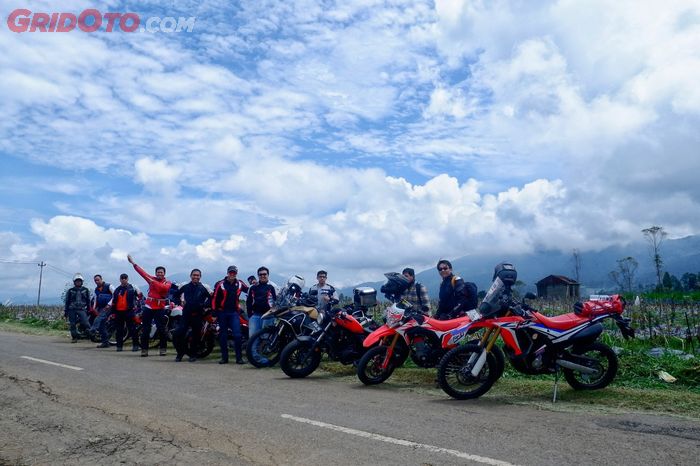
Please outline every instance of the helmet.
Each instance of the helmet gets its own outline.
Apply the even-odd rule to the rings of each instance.
[[[73,282],[75,282],[77,280],[85,281],[82,275],[83,274],[77,273],[73,275]]]
[[[408,288],[409,282],[403,275],[396,272],[389,273],[384,274],[388,281],[380,288],[381,293],[382,291],[388,299],[393,300],[398,299],[404,291]]]
[[[517,279],[517,272],[514,266],[509,263],[503,262],[496,265],[494,271],[493,280],[499,277],[506,287],[509,287],[514,285]]]
[[[287,281],[287,286],[296,285],[301,289],[303,289],[305,285],[305,279],[302,277],[298,275],[292,275]]]

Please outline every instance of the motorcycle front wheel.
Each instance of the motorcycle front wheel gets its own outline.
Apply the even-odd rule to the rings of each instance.
[[[467,344],[450,350],[440,361],[437,374],[440,387],[450,396],[457,399],[471,399],[480,397],[488,391],[499,377],[500,373],[496,357],[491,353],[487,353],[486,360],[478,374],[474,376],[471,372],[483,350],[479,345]]]
[[[249,362],[255,367],[261,368],[274,366],[280,360],[281,352],[288,342],[288,338],[284,338],[284,334],[278,335],[279,329],[275,326],[268,326],[255,333],[249,340],[246,348],[246,352]]]
[[[196,358],[206,358],[213,350],[215,343],[215,336],[213,332],[208,332],[203,338],[198,348]]]
[[[388,346],[381,345],[370,349],[360,358],[357,367],[357,375],[361,382],[366,385],[373,385],[382,383],[391,376],[396,367],[395,363],[396,353],[385,369],[381,367],[386,357]]]
[[[603,343],[595,342],[585,347],[573,350],[572,349],[571,353],[584,359],[585,361],[576,360],[575,362],[595,370],[596,372],[592,374],[582,373],[573,369],[563,368],[564,377],[569,385],[576,390],[592,390],[601,389],[607,386],[615,377],[618,369],[618,360],[616,355],[612,349]]]
[[[296,340],[285,346],[281,354],[280,361],[280,365],[284,373],[291,378],[302,378],[307,376],[316,370],[320,364],[322,354],[321,351],[312,349],[313,345],[311,341],[304,341]]]

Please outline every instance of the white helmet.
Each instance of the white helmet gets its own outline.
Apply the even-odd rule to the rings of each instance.
[[[79,273],[75,273],[73,277],[73,282],[76,282],[74,281],[79,280],[84,281],[84,280],[83,276]]]
[[[301,289],[303,289],[305,285],[305,279],[302,277],[298,275],[292,275],[287,281],[287,287],[290,287],[294,285],[298,286]]]

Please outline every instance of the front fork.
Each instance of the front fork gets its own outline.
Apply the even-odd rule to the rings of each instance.
[[[472,367],[471,375],[475,377],[479,374],[485,364],[488,353],[490,353],[499,336],[501,331],[500,327],[487,328],[478,345],[484,349],[479,353],[472,353],[467,364]]]
[[[394,350],[399,337],[399,333],[397,331],[394,335],[390,344],[387,348],[386,354],[384,359],[381,365],[382,370],[386,370],[388,367],[393,356]]]

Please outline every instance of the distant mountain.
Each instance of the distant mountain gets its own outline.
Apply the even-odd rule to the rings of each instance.
[[[494,266],[501,262],[509,262],[515,265],[518,272],[518,279],[525,283],[526,289],[534,291],[536,282],[551,274],[574,277],[572,252],[551,251],[543,250],[531,253],[514,255],[486,254],[465,256],[451,261],[455,272],[466,280],[475,282],[480,290],[488,288],[491,282]],[[581,264],[580,281],[583,287],[582,295],[604,289],[612,290],[614,285],[609,278],[609,272],[617,268],[617,260],[630,256],[635,258],[640,264],[635,276],[635,283],[645,285],[657,282],[647,243],[640,242],[624,246],[614,246],[595,252],[580,252]],[[700,236],[689,236],[684,238],[664,241],[661,248],[661,255],[664,263],[663,270],[679,277],[686,272],[700,273]],[[417,280],[428,288],[431,298],[437,299],[440,281],[437,270],[433,268],[417,273]],[[359,284],[355,286],[370,286],[379,290],[384,281]],[[351,297],[353,287],[348,287],[339,291]]]

